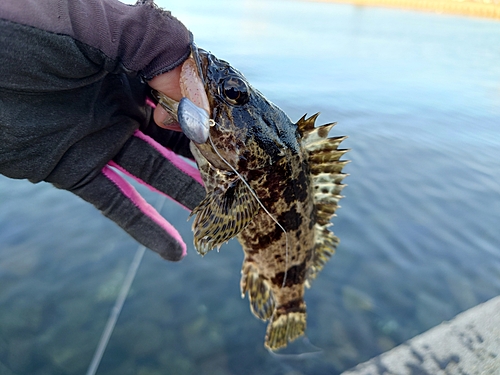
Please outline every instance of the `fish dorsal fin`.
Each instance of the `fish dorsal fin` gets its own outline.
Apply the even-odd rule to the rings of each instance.
[[[341,192],[345,185],[341,183],[347,175],[341,171],[349,161],[339,159],[349,150],[339,148],[340,143],[348,137],[327,137],[330,131],[336,123],[326,124],[315,128],[315,122],[319,113],[308,118],[304,115],[297,123],[298,129],[302,136],[301,143],[307,153],[311,175],[316,212],[315,237],[315,245],[312,265],[308,271],[306,286],[310,287],[310,284],[334,252],[339,242],[338,238],[327,228],[331,225],[330,221],[339,207],[338,202],[342,197]]]
[[[324,225],[315,224],[315,241],[312,264],[307,271],[307,276],[305,284],[307,288],[311,288],[311,283],[323,268],[335,251],[335,250],[339,243],[339,239]]]
[[[299,130],[302,135],[306,132],[314,129],[315,125],[315,122],[320,113],[317,113],[308,118],[306,118],[307,114],[305,114],[302,118],[298,120],[297,125]]]
[[[236,175],[229,179],[225,176],[212,192],[208,192],[206,198],[192,211],[191,216],[196,215],[193,223],[194,241],[195,248],[202,256],[214,248],[220,248],[221,245],[237,235],[242,231],[259,211],[259,205],[248,189]]]

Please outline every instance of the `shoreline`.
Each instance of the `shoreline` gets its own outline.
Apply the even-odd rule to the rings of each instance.
[[[309,0],[311,1],[350,4],[361,6],[370,6],[407,9],[431,12],[442,14],[450,14],[486,18],[500,20],[500,1],[498,0],[445,0]]]

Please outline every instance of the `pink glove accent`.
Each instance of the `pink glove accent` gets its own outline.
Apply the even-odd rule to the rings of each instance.
[[[176,241],[182,246],[182,258],[187,254],[187,247],[178,231],[166,220],[137,192],[135,188],[122,178],[119,174],[112,170],[109,166],[105,166],[102,170],[102,173],[120,189],[126,197],[148,217],[162,228]]]
[[[198,182],[204,187],[204,184],[198,169],[188,163],[182,158],[176,154],[172,151],[164,147],[150,137],[146,135],[138,130],[136,130],[134,134],[137,138],[141,139],[149,144],[154,148],[174,165],[178,169]]]

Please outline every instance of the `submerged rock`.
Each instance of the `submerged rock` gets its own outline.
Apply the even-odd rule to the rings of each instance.
[[[342,298],[344,306],[347,310],[352,311],[359,310],[372,311],[374,307],[373,299],[367,294],[360,290],[348,285],[347,285],[342,288]]]

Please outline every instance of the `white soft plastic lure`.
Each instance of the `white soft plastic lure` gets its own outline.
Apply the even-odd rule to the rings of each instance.
[[[203,109],[197,106],[187,97],[183,97],[179,102],[177,114],[179,124],[184,134],[192,141],[199,144],[205,143],[209,138],[210,120],[208,113]]]

